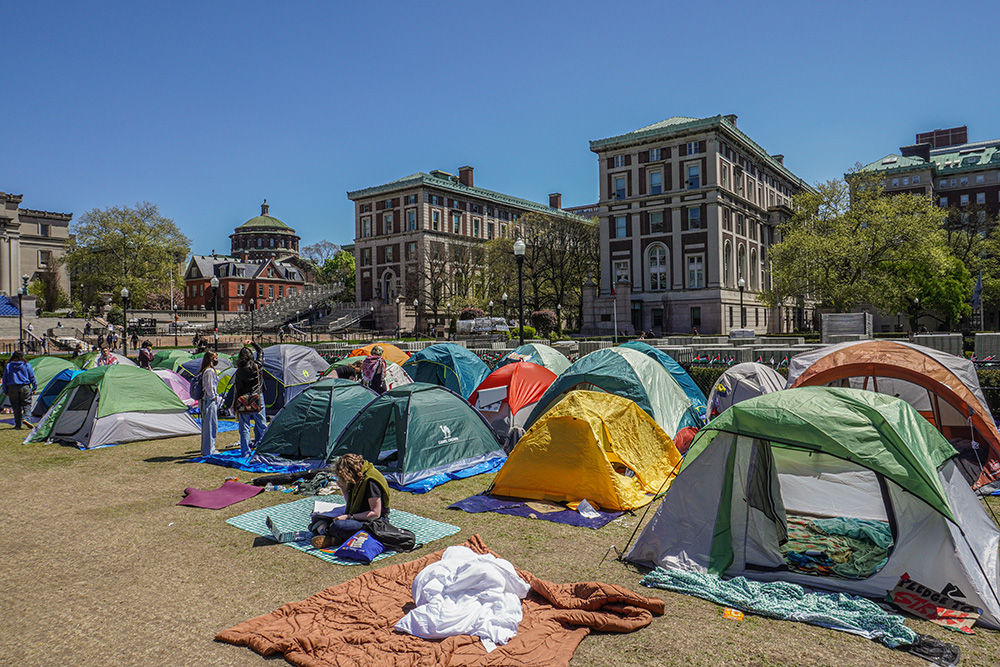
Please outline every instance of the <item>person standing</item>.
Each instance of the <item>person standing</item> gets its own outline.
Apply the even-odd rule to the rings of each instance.
[[[134,329],[131,334],[130,343],[134,350],[139,347],[139,338],[137,333]]]
[[[13,353],[4,369],[2,379],[2,387],[10,402],[14,416],[14,429],[18,430],[22,428],[24,408],[30,405],[31,394],[37,390],[37,384],[33,369],[24,359],[23,353],[19,350]]]
[[[237,356],[236,371],[233,377],[233,409],[237,416],[240,439],[240,448],[241,456],[249,456],[263,437],[266,430],[265,410],[263,396],[263,351],[259,344],[251,340],[247,340]],[[251,423],[254,429],[254,440],[250,439]]]
[[[383,347],[376,345],[372,347],[371,354],[363,360],[362,369],[362,379],[361,384],[371,389],[381,396],[387,389],[385,383],[386,363],[383,357]]]
[[[153,354],[151,350],[151,342],[148,340],[144,340],[139,350],[137,360],[138,365],[142,368],[151,369],[151,365],[153,358]]]
[[[102,349],[104,347],[105,343],[105,337],[103,333],[100,333],[97,338],[96,346],[98,349]]]
[[[106,345],[101,348],[101,352],[96,362],[96,367],[115,365],[119,364],[118,360],[111,351],[109,347]]]
[[[215,351],[207,351],[203,357],[200,372],[202,383],[202,397],[199,403],[201,418],[201,456],[210,456],[218,453],[215,444],[218,431],[218,405],[219,399],[217,391],[218,377],[215,367],[218,363]]]

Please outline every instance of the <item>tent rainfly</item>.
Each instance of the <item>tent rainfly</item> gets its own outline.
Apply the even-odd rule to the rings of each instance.
[[[500,360],[499,367],[518,362],[525,361],[545,367],[556,375],[560,374],[571,365],[566,356],[550,346],[539,343],[529,343],[516,348]]]
[[[320,378],[329,365],[315,350],[310,347],[292,344],[282,344],[266,347],[263,351],[264,385],[264,400],[268,416],[275,415],[298,394]]]
[[[730,407],[745,400],[784,389],[785,379],[771,367],[759,363],[747,362],[728,367],[716,381],[708,400],[710,418],[716,417]]]
[[[501,366],[487,376],[468,400],[486,419],[497,435],[505,443],[505,448],[508,452],[516,442],[516,436],[523,431],[524,424],[538,400],[555,379],[556,375],[544,366],[527,362],[517,362]],[[509,434],[515,436],[512,442],[508,441]]]
[[[489,373],[489,368],[477,355],[463,347],[452,343],[437,343],[415,353],[410,358],[402,367],[414,382],[434,384],[446,387],[467,400]]]

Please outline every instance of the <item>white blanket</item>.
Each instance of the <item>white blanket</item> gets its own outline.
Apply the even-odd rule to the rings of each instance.
[[[499,644],[505,644],[515,635],[522,616],[521,601],[531,588],[516,572],[509,562],[489,554],[477,554],[465,546],[453,546],[446,549],[440,561],[427,566],[414,579],[412,593],[416,607],[405,615],[395,626],[397,630],[424,638],[435,639],[464,634],[478,636],[489,651]]]

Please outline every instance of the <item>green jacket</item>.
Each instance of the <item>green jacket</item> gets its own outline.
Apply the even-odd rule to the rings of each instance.
[[[347,501],[346,514],[351,515],[364,511],[369,511],[370,507],[366,503],[366,490],[368,486],[368,481],[375,481],[380,487],[382,491],[383,506],[381,516],[387,516],[389,509],[389,489],[386,479],[370,462],[366,462],[362,470],[362,479],[349,492],[350,496]]]

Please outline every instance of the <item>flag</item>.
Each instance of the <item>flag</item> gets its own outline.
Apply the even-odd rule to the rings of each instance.
[[[768,363],[773,367],[775,364],[775,359],[772,355]]]
[[[762,364],[763,362],[762,357],[758,356],[756,360],[756,363]]]
[[[788,356],[784,357],[782,361],[779,365],[779,367],[786,367],[788,364]]]
[[[728,365],[731,366],[735,363],[735,357],[731,356],[728,359]]]

